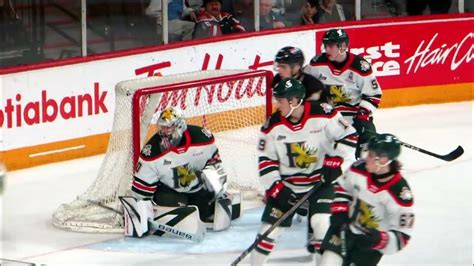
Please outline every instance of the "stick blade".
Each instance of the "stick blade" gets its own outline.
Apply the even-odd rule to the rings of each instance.
[[[457,147],[457,148],[450,153],[446,155],[442,156],[441,155],[441,159],[445,160],[446,161],[452,161],[458,158],[464,153],[464,149],[460,146]]]

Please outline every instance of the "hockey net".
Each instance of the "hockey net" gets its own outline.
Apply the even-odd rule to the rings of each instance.
[[[187,118],[187,123],[206,127],[214,133],[223,163],[228,175],[229,188],[241,190],[245,198],[255,196],[262,190],[258,182],[257,161],[255,157],[258,131],[265,119],[271,112],[270,83],[273,75],[270,71],[246,70],[215,70],[211,71],[201,71],[162,77],[151,77],[120,82],[115,87],[115,110],[113,124],[107,151],[103,160],[96,179],[84,193],[71,203],[63,204],[54,212],[52,221],[55,226],[75,231],[116,233],[124,231],[122,215],[112,210],[121,210],[118,197],[129,193],[135,164],[142,147],[156,130],[156,119],[161,110],[169,106],[176,106],[183,110]]]

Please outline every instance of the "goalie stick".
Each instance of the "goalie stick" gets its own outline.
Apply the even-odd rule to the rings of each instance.
[[[278,226],[288,217],[296,211],[314,192],[320,188],[323,183],[319,182],[311,188],[308,192],[285,213],[269,228],[262,234],[257,236],[256,240],[238,257],[231,263],[231,266],[235,266],[236,265],[240,262],[256,247],[261,240],[265,238]]]
[[[165,224],[159,223],[149,218],[148,222],[150,227],[154,230],[162,231],[162,232],[171,234],[179,238],[190,240],[196,242],[202,242],[204,238],[204,236],[202,235],[186,233],[182,232],[171,226]],[[121,212],[121,211],[108,206],[96,201],[90,200],[86,201],[90,203],[100,207],[111,211],[121,215],[123,216],[123,212]]]

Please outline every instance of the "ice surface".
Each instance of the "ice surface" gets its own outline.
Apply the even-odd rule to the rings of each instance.
[[[52,213],[61,203],[68,202],[84,191],[95,178],[103,155],[10,172],[3,198],[0,197],[2,219],[1,242],[2,258],[53,265],[228,265],[251,244],[260,226],[259,220],[263,205],[258,202],[244,202],[245,211],[243,217],[236,221],[228,231],[217,233],[209,232],[204,241],[198,244],[179,239],[154,237],[140,239],[126,238],[118,234],[94,234],[70,232],[54,228],[50,222]],[[381,265],[470,265],[473,251],[472,238],[472,102],[455,103],[396,108],[379,110],[376,115],[376,122],[379,132],[391,132],[406,142],[437,153],[446,154],[458,145],[463,145],[466,154],[450,163],[404,148],[400,159],[404,164],[404,173],[412,188],[415,198],[416,218],[414,234],[407,248],[395,255],[384,256]],[[296,224],[278,240],[277,251],[271,254],[269,265],[313,265],[304,248],[306,223]],[[253,164],[249,169],[257,169]]]

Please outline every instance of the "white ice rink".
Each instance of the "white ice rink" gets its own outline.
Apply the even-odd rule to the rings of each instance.
[[[71,201],[85,190],[95,178],[103,156],[96,156],[87,158],[10,172],[1,206],[2,215],[1,258],[51,265],[228,265],[253,241],[260,224],[261,205],[255,204],[245,207],[258,206],[247,210],[228,232],[209,233],[203,243],[197,244],[183,240],[150,236],[143,239],[126,238],[118,234],[100,234],[76,233],[57,229],[51,225],[51,215],[60,204]],[[473,248],[472,243],[472,114],[473,102],[456,103],[385,109],[379,110],[376,117],[379,132],[391,132],[406,142],[443,155],[462,144],[466,154],[452,162],[447,162],[404,148],[400,159],[404,164],[404,174],[411,186],[415,197],[416,218],[414,234],[407,248],[395,255],[385,256],[380,265],[472,265]],[[304,249],[306,224],[295,224],[280,240],[276,250],[271,256],[270,265],[313,265]]]

